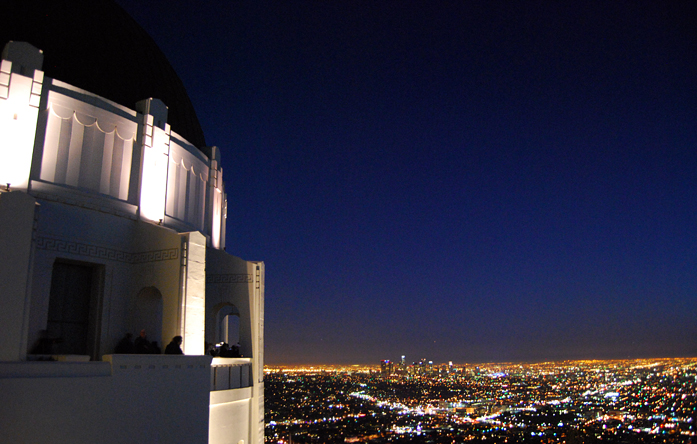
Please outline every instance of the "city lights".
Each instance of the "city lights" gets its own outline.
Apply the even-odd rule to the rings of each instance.
[[[695,438],[694,418],[697,413],[697,359],[667,359],[612,361],[572,361],[525,364],[501,363],[454,365],[433,365],[428,361],[397,365],[387,374],[387,361],[375,366],[350,366],[274,367],[266,369],[266,443],[343,442],[422,442],[445,443],[470,441],[555,443],[596,441],[611,442],[653,442],[660,436],[660,442],[689,443]]]

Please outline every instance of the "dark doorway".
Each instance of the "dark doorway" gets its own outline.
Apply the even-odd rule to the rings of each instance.
[[[90,264],[56,261],[53,267],[50,295],[47,329],[48,337],[59,338],[60,342],[56,346],[56,353],[61,354],[90,355],[93,359],[97,358],[98,351],[97,342],[98,334],[99,292],[99,280],[101,267]]]

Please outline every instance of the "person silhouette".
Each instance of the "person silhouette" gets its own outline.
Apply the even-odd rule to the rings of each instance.
[[[131,333],[126,333],[125,335],[119,342],[115,348],[114,353],[117,354],[130,354],[134,353],[134,346]]]
[[[181,355],[184,353],[183,352],[180,347],[183,341],[183,340],[182,336],[175,336],[170,343],[166,346],[165,350],[165,354],[176,354]]]
[[[134,345],[134,350],[136,354],[148,354],[152,353],[151,345],[147,338],[145,329],[141,329],[139,337],[135,338]]]

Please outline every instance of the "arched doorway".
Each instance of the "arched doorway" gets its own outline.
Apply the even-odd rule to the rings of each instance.
[[[240,341],[239,331],[240,327],[240,314],[238,309],[233,304],[227,303],[223,303],[218,309],[216,317],[216,338],[217,342],[224,342],[232,345]]]
[[[239,342],[239,325],[240,323],[238,314],[229,314],[223,318],[222,326],[223,334],[223,342],[233,345]]]
[[[139,291],[132,306],[132,312],[130,318],[130,330],[136,337],[144,328],[149,341],[157,341],[158,345],[162,348],[162,330],[163,308],[163,300],[162,295],[158,289],[154,287],[145,287]]]

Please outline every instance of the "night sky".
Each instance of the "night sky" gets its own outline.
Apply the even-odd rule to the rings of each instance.
[[[249,260],[263,260],[266,265],[265,335],[267,364],[378,363],[382,359],[432,360],[436,362],[533,361],[553,359],[697,356],[697,2],[599,1],[281,1],[269,3],[250,1],[118,1],[153,37],[184,81],[209,143],[221,147],[229,203],[227,252]]]

